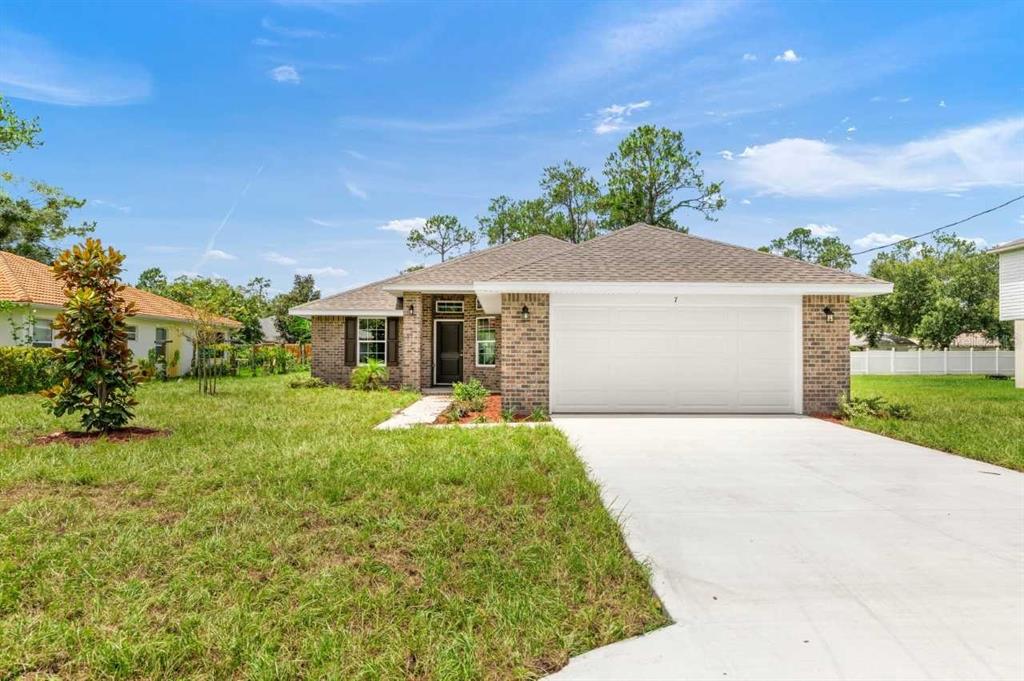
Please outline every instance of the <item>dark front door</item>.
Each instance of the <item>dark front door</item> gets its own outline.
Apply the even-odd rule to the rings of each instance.
[[[462,355],[463,337],[463,322],[438,322],[435,345],[436,357],[436,369],[435,382],[439,384],[451,384],[462,380],[463,359]]]

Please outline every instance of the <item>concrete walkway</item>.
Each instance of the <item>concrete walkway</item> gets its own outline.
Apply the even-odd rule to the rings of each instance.
[[[387,420],[374,427],[378,430],[387,430],[408,428],[415,425],[433,423],[441,413],[445,411],[451,403],[452,399],[450,395],[426,395],[416,402],[397,413]]]
[[[651,562],[654,587],[676,624],[639,638],[618,643],[576,657],[552,679],[724,679],[818,681],[833,679],[951,680],[1024,679],[1024,474],[813,419],[796,417],[554,417],[554,421],[577,445],[613,514],[621,513],[628,543],[635,554]]]

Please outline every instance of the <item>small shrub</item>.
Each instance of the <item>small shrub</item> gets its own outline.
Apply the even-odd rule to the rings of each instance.
[[[535,407],[532,411],[529,417],[529,420],[537,422],[544,421],[548,421],[549,417],[547,413],[544,409],[540,407]]]
[[[383,362],[375,359],[369,359],[366,364],[360,366],[353,371],[351,375],[351,384],[353,388],[360,390],[380,390],[385,388],[389,377],[389,373],[387,368]]]
[[[303,378],[293,379],[289,384],[290,388],[305,389],[315,389],[324,388],[329,385],[321,379],[316,377]]]
[[[56,352],[50,348],[20,347],[0,347],[0,394],[18,394],[38,391],[52,386],[60,381],[60,375]]]
[[[515,412],[510,409],[503,409],[501,413],[501,417],[504,422],[510,422],[515,421]]]
[[[453,398],[455,403],[459,403],[464,407],[467,412],[481,411],[485,408],[486,398],[491,394],[482,384],[478,379],[473,378],[466,382],[455,383],[453,386]]]
[[[875,418],[904,420],[910,418],[912,414],[912,409],[907,403],[889,402],[880,396],[864,397],[843,397],[840,401],[839,416],[844,419],[849,420],[860,417],[871,417]]]

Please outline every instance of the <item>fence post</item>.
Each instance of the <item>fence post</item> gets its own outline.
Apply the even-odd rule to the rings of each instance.
[[[969,350],[969,372],[972,376],[974,373],[974,349],[972,346]]]
[[[994,375],[1000,375],[1000,358],[999,353],[1000,349],[998,345],[995,349],[995,368]]]
[[[948,346],[943,349],[943,371],[944,375],[948,375]]]
[[[895,346],[891,349],[890,358],[890,373],[892,376],[896,374],[895,366],[896,350]]]
[[[922,350],[919,346],[917,353],[917,361],[918,375],[922,375]]]

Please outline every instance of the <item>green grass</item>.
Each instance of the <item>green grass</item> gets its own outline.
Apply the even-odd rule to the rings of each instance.
[[[850,425],[870,431],[1017,470],[1024,470],[1024,390],[1016,390],[1012,380],[995,380],[980,376],[853,376],[852,381],[852,394],[857,397],[880,395],[888,400],[908,403],[914,410],[909,420],[896,420],[865,417],[854,419]]]
[[[664,625],[668,621],[649,587],[646,570],[632,559],[615,524],[564,437],[554,428],[428,429],[375,433],[370,427],[416,397],[410,394],[288,389],[288,376],[224,380],[216,397],[199,397],[192,382],[143,385],[136,425],[172,429],[171,437],[118,444],[30,446],[32,437],[78,423],[49,417],[36,396],[0,397],[0,679],[33,673],[74,678],[202,677],[391,679],[396,678],[480,679],[535,678],[562,666],[571,655]]]

